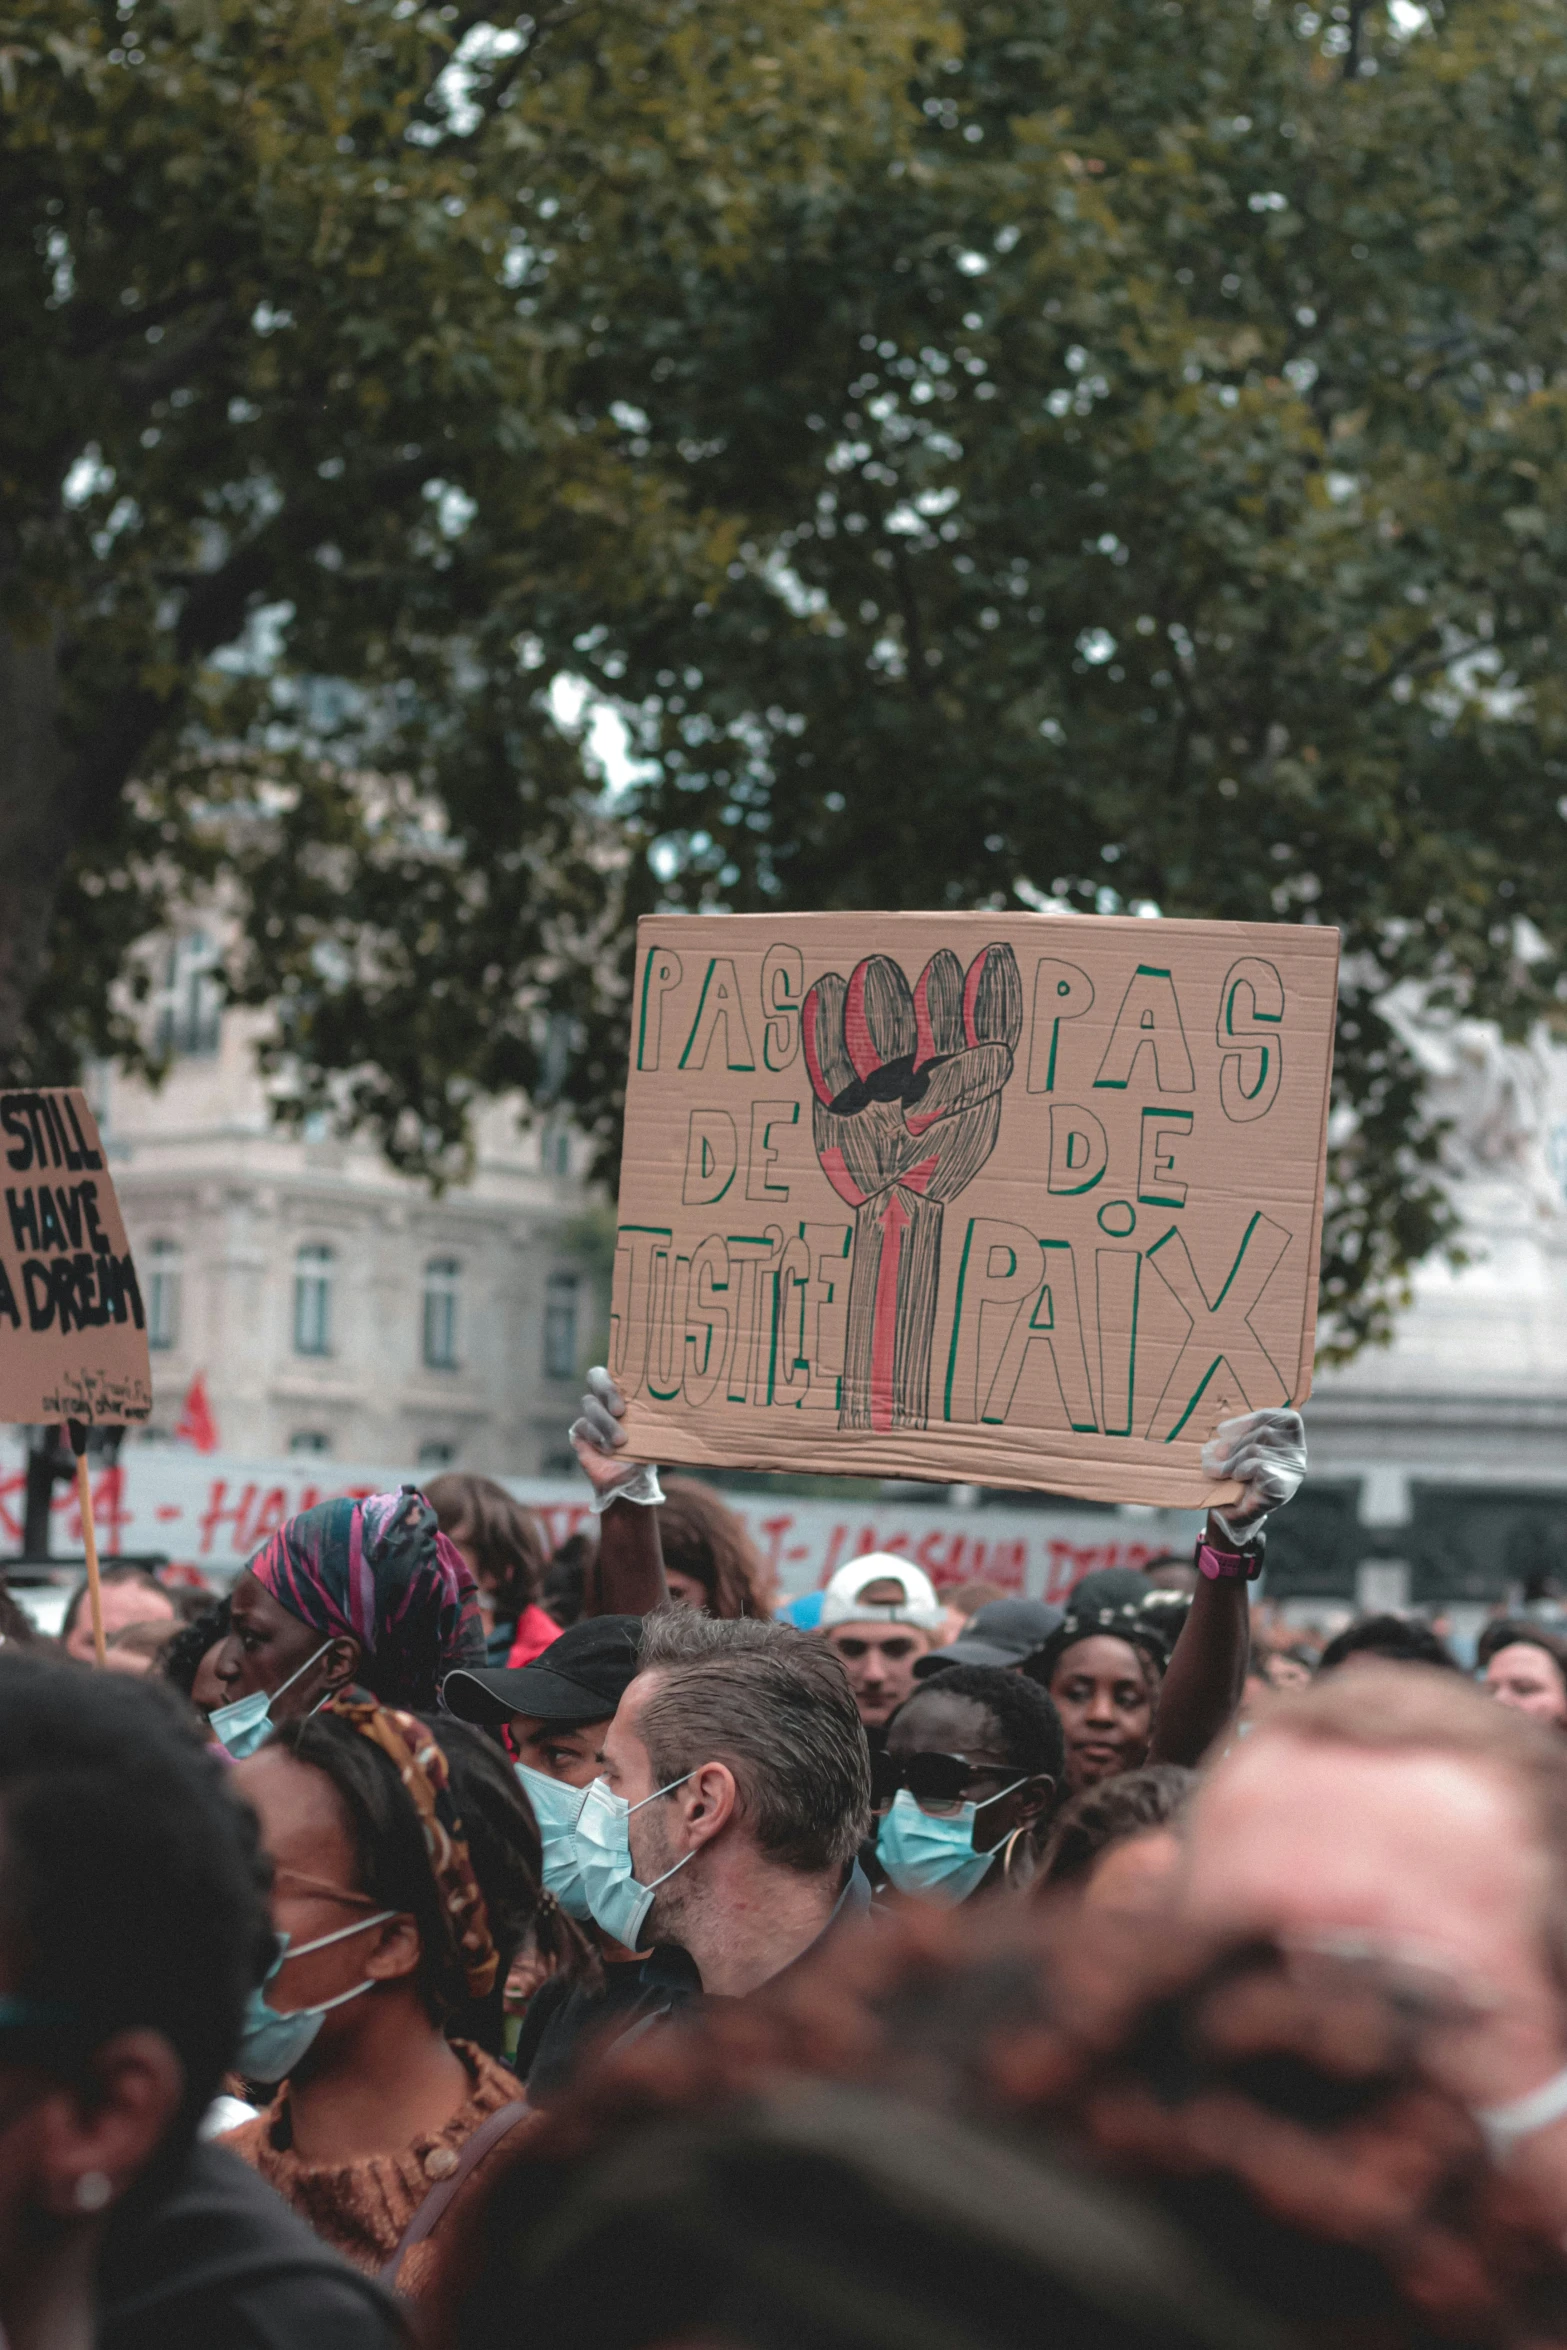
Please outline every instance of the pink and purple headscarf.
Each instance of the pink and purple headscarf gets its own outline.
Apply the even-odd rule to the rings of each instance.
[[[289,1614],[328,1637],[348,1634],[361,1644],[360,1683],[384,1704],[415,1710],[433,1710],[446,1673],[463,1666],[482,1666],[486,1651],[475,1582],[461,1555],[438,1527],[432,1507],[418,1489],[407,1485],[398,1492],[326,1501],[288,1520],[250,1562],[250,1571]]]

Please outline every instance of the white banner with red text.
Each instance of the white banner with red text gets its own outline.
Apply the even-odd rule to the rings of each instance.
[[[807,1499],[752,1491],[726,1494],[785,1598],[820,1587],[837,1568],[870,1551],[885,1551],[917,1563],[942,1590],[983,1579],[1010,1594],[1061,1601],[1085,1573],[1108,1566],[1138,1567],[1170,1551],[1189,1556],[1200,1521],[1196,1513],[1155,1510],[1096,1511],[1018,1506],[974,1507],[898,1499]],[[96,1467],[91,1486],[99,1545],[104,1554],[159,1555],[174,1564],[194,1567],[221,1589],[286,1518],[336,1495],[362,1495],[420,1480],[420,1472],[337,1462],[306,1454],[258,1462],[165,1445],[131,1444],[113,1468]],[[538,1516],[551,1551],[592,1520],[586,1483],[570,1478],[504,1478],[499,1481]],[[0,1441],[0,1566],[22,1550],[26,1455],[15,1437]],[[52,1551],[64,1562],[81,1555],[82,1529],[74,1487],[61,1487],[52,1508]]]

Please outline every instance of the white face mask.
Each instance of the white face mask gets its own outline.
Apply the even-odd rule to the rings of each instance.
[[[629,1818],[632,1812],[685,1784],[689,1773],[633,1806],[609,1789],[604,1779],[596,1779],[585,1792],[572,1837],[580,1886],[590,1914],[602,1930],[626,1947],[636,1950],[657,1888],[695,1857],[694,1850],[646,1887],[635,1878],[629,1844]]]
[[[299,1681],[332,1645],[329,1639],[274,1692],[257,1691],[212,1711],[207,1718],[213,1734],[235,1760],[245,1759],[255,1752],[275,1727],[270,1710],[272,1702]]]

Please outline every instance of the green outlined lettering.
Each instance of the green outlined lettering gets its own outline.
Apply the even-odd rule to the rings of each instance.
[[[1168,968],[1138,965],[1121,1005],[1094,1084],[1099,1088],[1125,1090],[1145,1048],[1152,1051],[1156,1089],[1163,1094],[1194,1093],[1195,1077],[1172,975]]]

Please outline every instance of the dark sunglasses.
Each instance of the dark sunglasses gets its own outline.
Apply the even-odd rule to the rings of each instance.
[[[975,1781],[995,1780],[1008,1776],[999,1766],[975,1766],[964,1756],[926,1751],[900,1759],[881,1751],[872,1757],[873,1798],[878,1805],[887,1804],[903,1788],[918,1802],[958,1804],[966,1800]]]

